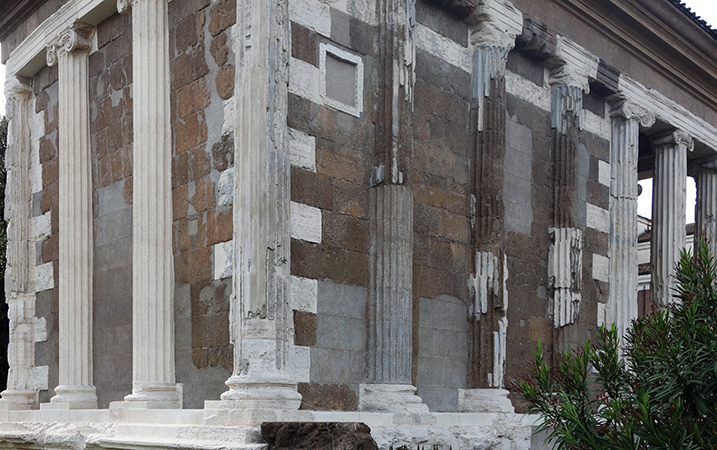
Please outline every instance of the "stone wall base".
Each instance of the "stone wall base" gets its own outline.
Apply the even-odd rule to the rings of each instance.
[[[493,413],[396,413],[309,411],[267,411],[113,409],[107,410],[58,410],[0,411],[0,448],[124,449],[158,449],[163,448],[186,449],[266,449],[267,445],[261,436],[260,425],[265,422],[360,422],[369,426],[371,436],[381,450],[405,446],[410,449],[433,448],[458,450],[480,448],[509,448],[513,450],[544,449],[542,436],[531,437],[538,417],[528,415]]]

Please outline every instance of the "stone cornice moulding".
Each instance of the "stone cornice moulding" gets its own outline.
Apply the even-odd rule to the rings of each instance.
[[[28,37],[13,50],[6,63],[7,76],[17,75],[29,78],[46,65],[46,48],[47,44],[55,41],[64,30],[78,21],[94,26],[116,12],[116,6],[117,0],[70,0],[34,29]]]
[[[117,10],[117,12],[123,14],[127,14],[131,13],[132,9],[132,6],[140,0],[117,0],[116,4]],[[168,3],[172,0],[163,0]]]
[[[717,153],[717,128],[703,119],[695,115],[682,106],[653,89],[649,89],[638,82],[624,75],[620,75],[619,84],[620,96],[637,106],[654,113],[655,117],[677,129],[683,130],[695,140],[705,145]]]
[[[556,55],[550,63],[559,66],[551,72],[549,81],[551,85],[561,85],[574,86],[582,88],[583,92],[590,92],[589,82],[597,77],[600,59],[573,41],[563,36],[558,35],[557,40]]]
[[[682,36],[688,32],[690,27],[698,27],[691,19],[678,11],[673,11],[673,14],[659,13],[667,2],[650,0],[558,0],[556,2],[578,18],[582,22],[610,40],[674,84],[680,87],[712,108],[717,108],[717,51],[710,55],[709,49],[717,48],[713,38],[704,33],[704,42],[697,42],[694,38],[688,39]],[[678,26],[671,27],[670,23],[682,24],[683,19],[689,21],[688,31],[682,31]]]
[[[510,51],[515,45],[515,38],[522,33],[523,25],[523,14],[507,0],[484,0],[479,3],[471,14],[464,20],[473,27],[470,37],[470,42],[474,47],[489,46],[506,48]]]
[[[48,44],[46,52],[46,59],[47,65],[51,67],[57,63],[59,55],[63,53],[68,53],[76,51],[83,52],[89,52],[91,45],[91,38],[94,28],[87,24],[80,22],[76,22],[73,26],[64,30],[60,34],[56,40]]]

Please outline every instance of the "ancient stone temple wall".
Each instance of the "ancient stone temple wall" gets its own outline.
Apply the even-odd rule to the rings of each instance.
[[[711,77],[707,60],[686,66],[677,55],[698,47],[709,53],[715,37],[688,21],[685,40],[648,28],[622,29],[631,51],[587,18],[583,2],[380,0],[49,0],[0,33],[8,75],[8,268],[6,296],[11,322],[8,389],[0,394],[0,442],[21,446],[96,446],[107,448],[261,446],[258,425],[270,421],[366,422],[380,448],[411,446],[541,448],[530,436],[535,417],[516,415],[526,407],[507,389],[527,371],[539,341],[548,361],[594,337],[597,325],[615,323],[622,334],[645,305],[637,297],[637,178],[655,174],[652,306],[667,307],[672,299],[660,293],[679,246],[684,211],[671,204],[682,198],[685,173],[698,179],[698,230],[714,233],[713,191],[717,84],[690,87]],[[670,28],[660,8],[616,0],[624,15],[594,18],[602,25],[624,27],[624,17],[648,17]],[[660,39],[669,64],[649,74],[644,68],[658,60],[650,42]]]

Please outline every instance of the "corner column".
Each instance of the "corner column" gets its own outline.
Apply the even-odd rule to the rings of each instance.
[[[658,309],[664,309],[672,302],[676,282],[672,276],[679,259],[679,253],[685,247],[686,235],[685,223],[686,219],[686,198],[687,152],[694,150],[694,142],[688,134],[679,129],[669,134],[653,139],[653,145],[655,152],[653,187],[652,218],[653,227],[651,245],[651,256],[652,274],[651,287],[653,303]]]
[[[696,225],[695,236],[702,235],[707,238],[709,246],[713,255],[717,255],[717,159],[713,159],[700,162],[689,167],[689,173],[695,178],[697,191],[696,204]]]
[[[133,383],[132,393],[125,397],[126,407],[149,408],[182,408],[182,390],[175,377],[174,338],[174,272],[172,248],[172,194],[171,183],[172,141],[170,117],[170,72],[168,42],[168,11],[167,0],[119,0],[118,11],[132,13],[133,105],[134,128],[133,133]]]
[[[413,293],[412,289],[413,249],[413,194],[410,187],[411,157],[413,153],[412,113],[415,78],[415,0],[379,0],[378,4],[380,76],[379,81],[379,105],[372,185],[370,189],[369,262],[368,353],[368,383],[359,385],[359,411],[389,411],[428,412],[428,408],[416,394],[411,372],[413,351]]]
[[[640,127],[649,128],[655,123],[655,116],[647,111],[625,102],[613,109],[610,114],[612,119],[610,208],[611,220],[610,261],[610,292],[606,308],[606,322],[616,324],[619,338],[621,342],[633,319],[637,317],[638,309],[637,299],[638,279],[637,246],[637,234],[638,160]]]
[[[59,100],[59,338],[59,383],[51,400],[52,408],[83,409],[97,408],[97,399],[93,382],[92,347],[92,312],[93,230],[92,207],[92,178],[89,129],[88,55],[91,35],[95,30],[90,26],[76,23],[73,27],[62,32],[56,41],[47,47],[47,65],[58,64]]]
[[[5,87],[5,95],[7,99],[7,116],[9,120],[5,166],[7,173],[5,208],[5,219],[7,223],[7,262],[5,276],[5,300],[8,305],[9,331],[8,358],[9,369],[6,389],[1,393],[0,410],[15,410],[36,409],[38,405],[38,390],[47,388],[47,367],[35,367],[35,337],[45,333],[44,324],[35,318],[35,298],[33,276],[34,265],[31,235],[31,207],[32,199],[29,176],[31,147],[29,122],[32,105],[32,87],[16,78],[9,75]],[[42,385],[32,381],[42,380],[46,382]]]
[[[468,381],[471,389],[459,389],[458,407],[461,412],[514,412],[504,385],[506,354],[508,293],[506,284],[508,276],[507,256],[504,252],[504,233],[505,207],[503,201],[503,168],[506,150],[506,64],[509,52],[515,47],[515,37],[522,32],[523,20],[521,13],[506,2],[494,10],[486,6],[478,7],[475,16],[485,18],[471,30],[470,42],[474,50],[473,65],[473,89],[471,101],[471,122],[475,141],[472,181],[474,192],[471,199],[474,206],[471,219],[473,237],[475,274],[470,277],[469,284],[473,304],[470,322],[470,336],[471,362]]]
[[[230,389],[221,395],[220,407],[259,410],[298,410],[302,397],[297,391],[297,382],[290,373],[288,360],[292,315],[288,303],[290,267],[290,163],[288,159],[288,127],[287,123],[288,91],[289,22],[287,1],[239,0],[237,4],[237,22],[233,45],[238,63],[235,81],[237,121],[235,125],[234,169],[235,175],[233,219],[234,233],[234,265],[233,290],[230,307],[230,337],[234,347],[234,363],[232,376],[225,382]],[[212,402],[206,402],[205,407],[210,408]]]

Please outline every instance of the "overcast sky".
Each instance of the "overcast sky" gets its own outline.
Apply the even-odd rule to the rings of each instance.
[[[685,4],[714,27],[717,28],[717,0],[682,0]],[[644,180],[640,183],[643,187],[643,194],[640,196],[638,204],[638,213],[643,216],[647,217],[651,217],[651,180]],[[687,193],[688,197],[687,204],[687,222],[690,223],[694,221],[694,199],[695,193],[694,182],[692,178],[688,178],[688,184]],[[4,86],[5,74],[5,67],[0,64],[0,115],[5,115],[5,110]]]

